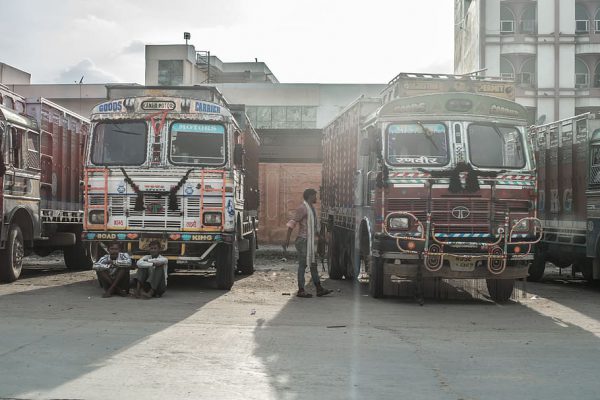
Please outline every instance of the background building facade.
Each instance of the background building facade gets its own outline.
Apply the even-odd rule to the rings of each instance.
[[[530,110],[531,122],[544,120],[549,121],[560,119],[584,112],[600,110],[600,3],[596,0],[455,0],[455,74],[465,74],[477,71],[488,76],[501,76],[514,79],[517,84],[516,100]]]
[[[248,115],[261,138],[261,158],[259,188],[261,196],[259,240],[263,243],[281,243],[285,238],[286,224],[290,212],[298,206],[304,189],[310,187],[318,189],[321,183],[322,129],[344,108],[361,95],[378,96],[386,85],[368,84],[304,84],[280,83],[265,63],[256,61],[227,63],[208,53],[196,51],[193,45],[146,45],[146,59],[145,84],[149,86],[188,86],[209,84],[218,87],[230,104],[246,104]],[[43,97],[84,116],[89,116],[93,106],[107,100],[109,84],[29,84],[29,74],[16,69],[4,83],[12,90],[28,98]]]

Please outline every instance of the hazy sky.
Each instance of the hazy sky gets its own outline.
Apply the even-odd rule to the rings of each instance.
[[[32,83],[72,83],[85,76],[84,83],[125,82],[144,83],[144,44],[184,43],[183,32],[188,31],[197,50],[208,50],[225,62],[264,61],[281,82],[356,83],[385,83],[399,72],[453,72],[453,0],[370,0],[366,1],[310,0],[213,0],[147,0],[143,1],[121,0],[0,0],[2,11],[0,18],[0,61],[32,73]]]

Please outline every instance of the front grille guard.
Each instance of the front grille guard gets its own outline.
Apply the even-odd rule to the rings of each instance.
[[[530,254],[532,246],[542,240],[542,223],[537,217],[527,217],[517,220],[509,230],[509,216],[506,214],[503,226],[498,229],[497,235],[487,234],[449,234],[451,238],[495,238],[496,242],[476,241],[458,241],[440,240],[435,231],[435,225],[431,220],[431,213],[428,213],[425,225],[412,213],[395,211],[387,214],[383,223],[383,231],[389,237],[396,240],[396,245],[401,252],[409,254],[416,254],[423,258],[425,268],[431,272],[437,272],[443,267],[445,257],[455,257],[467,261],[473,261],[486,260],[488,271],[495,275],[499,275],[506,269],[508,257],[508,245],[518,246],[522,245],[527,246],[527,252],[512,255],[514,259],[524,258]],[[393,233],[388,231],[389,218],[407,217],[413,222],[408,225],[417,226],[417,232]],[[520,238],[515,234],[515,228],[525,221],[532,223],[535,237],[530,240],[512,240]],[[469,249],[476,247],[486,247],[488,253],[461,255],[444,251],[444,246],[448,246]],[[415,242],[424,242],[423,251],[415,250]],[[404,248],[401,244],[402,240],[412,242],[412,248]]]

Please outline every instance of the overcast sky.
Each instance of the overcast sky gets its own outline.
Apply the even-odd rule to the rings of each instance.
[[[161,0],[134,1],[130,0],[1,0],[2,12],[0,16],[0,61],[31,73],[33,83],[72,83],[84,76],[84,83],[127,82],[144,83],[144,44],[163,44],[184,43],[183,32],[188,31],[197,50],[208,50],[225,62],[264,61],[281,82],[353,83],[385,83],[399,72],[431,72],[452,73],[453,67],[453,0],[371,0],[365,1],[339,0]]]

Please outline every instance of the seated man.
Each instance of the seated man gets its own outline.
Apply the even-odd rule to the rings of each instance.
[[[130,269],[132,264],[130,256],[126,253],[120,252],[122,246],[117,242],[111,242],[108,247],[108,253],[99,259],[92,267],[97,273],[98,278],[102,287],[105,291],[103,297],[107,298],[116,293],[124,296],[129,293],[129,281]]]
[[[152,241],[149,246],[149,250],[150,254],[143,257],[137,261],[137,271],[135,280],[136,284],[136,297],[144,296],[144,298],[161,297],[166,290],[167,284],[167,276],[168,260],[159,254],[161,249],[161,245],[159,241]]]

